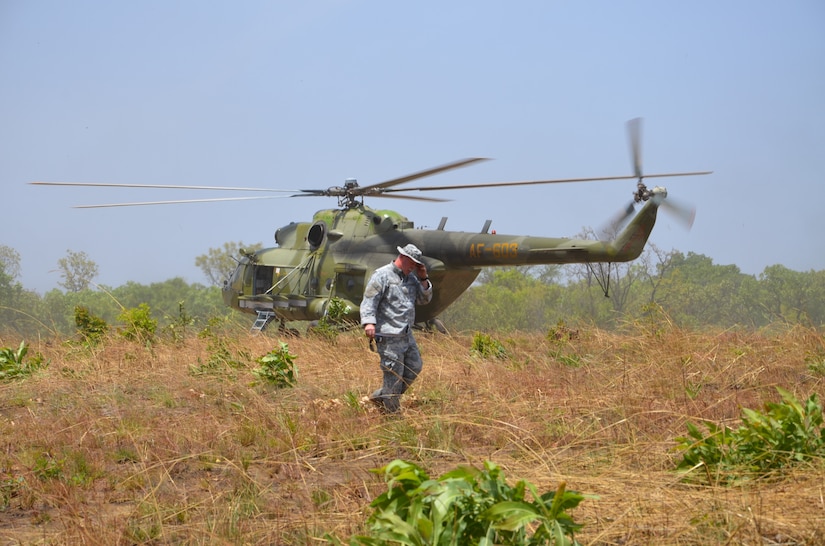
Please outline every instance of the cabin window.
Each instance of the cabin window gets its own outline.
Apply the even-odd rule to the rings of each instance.
[[[269,266],[255,266],[255,281],[253,294],[257,295],[264,294],[272,287],[273,281],[273,267]]]

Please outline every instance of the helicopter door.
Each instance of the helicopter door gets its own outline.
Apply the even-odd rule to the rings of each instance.
[[[253,295],[261,295],[267,293],[273,285],[273,272],[274,268],[271,266],[267,266],[255,265]]]

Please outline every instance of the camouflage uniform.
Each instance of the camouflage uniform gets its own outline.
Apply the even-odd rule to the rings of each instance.
[[[381,400],[387,413],[394,413],[400,410],[400,395],[406,391],[420,373],[423,365],[418,347],[412,332],[412,327],[415,321],[415,304],[422,305],[430,302],[433,292],[432,284],[428,282],[425,289],[414,271],[405,276],[395,264],[391,263],[376,270],[367,284],[360,307],[361,325],[376,324],[375,342],[380,359],[380,366],[383,373],[383,386],[371,395],[372,400]]]

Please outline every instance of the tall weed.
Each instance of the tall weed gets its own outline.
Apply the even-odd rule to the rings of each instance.
[[[10,380],[24,378],[29,376],[39,369],[48,365],[42,354],[38,353],[33,357],[26,359],[29,347],[23,340],[16,351],[10,348],[0,348],[0,381]]]
[[[776,387],[784,402],[778,403],[766,402],[764,413],[746,408],[742,409],[742,425],[735,430],[709,422],[704,422],[709,435],[704,435],[696,425],[687,422],[688,436],[677,438],[678,448],[684,451],[683,458],[678,466],[679,470],[688,471],[704,467],[709,481],[734,482],[753,476],[760,477],[795,464],[825,457],[825,429],[823,425],[823,410],[816,394],[812,394],[804,403],[800,403],[789,391]]]

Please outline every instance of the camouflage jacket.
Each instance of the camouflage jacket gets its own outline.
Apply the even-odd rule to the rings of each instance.
[[[363,299],[360,305],[361,325],[376,324],[376,333],[388,335],[397,335],[408,331],[415,321],[415,305],[424,305],[432,300],[433,290],[431,280],[425,289],[414,271],[405,277],[399,268],[391,263],[375,270],[365,289]]]

